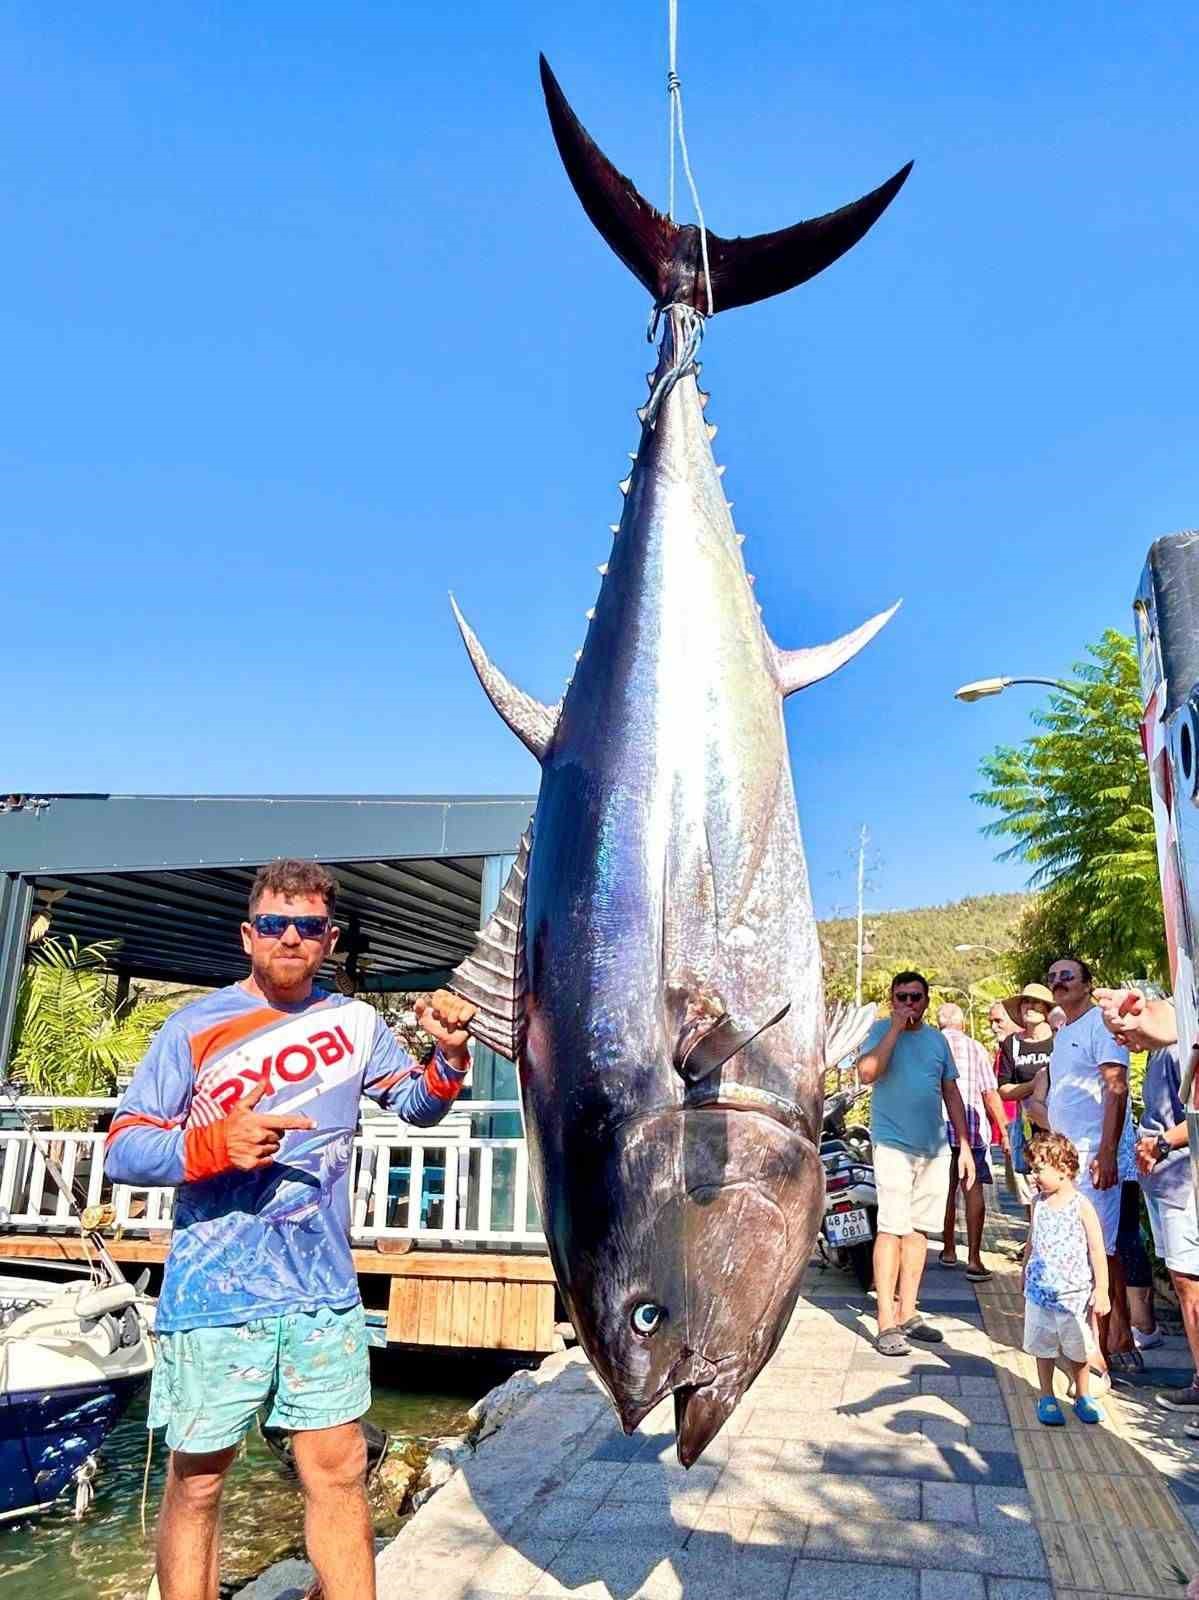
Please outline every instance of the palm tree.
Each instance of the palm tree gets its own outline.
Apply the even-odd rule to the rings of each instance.
[[[30,955],[19,984],[10,1074],[24,1092],[35,1095],[88,1096],[112,1094],[116,1086],[118,1072],[135,1064],[144,1054],[154,1033],[178,1005],[178,998],[135,1002],[118,1012],[107,966],[117,947],[113,941],[82,945],[71,936],[64,940],[44,939]],[[88,1112],[55,1112],[55,1129],[90,1125]]]

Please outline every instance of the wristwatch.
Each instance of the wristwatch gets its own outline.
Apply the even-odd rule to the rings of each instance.
[[[1173,1147],[1162,1134],[1158,1134],[1155,1145],[1155,1156],[1157,1161],[1163,1161],[1173,1153]]]

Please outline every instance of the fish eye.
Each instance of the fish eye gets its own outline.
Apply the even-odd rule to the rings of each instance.
[[[656,1332],[662,1321],[665,1309],[655,1303],[646,1301],[638,1304],[632,1311],[630,1320],[634,1331],[644,1337],[649,1337]]]

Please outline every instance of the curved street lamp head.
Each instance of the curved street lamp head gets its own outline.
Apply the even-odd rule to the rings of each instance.
[[[964,684],[955,691],[955,698],[968,703],[987,697],[1000,694],[1013,681],[1005,677],[993,677]]]
[[[1014,684],[1046,686],[1081,699],[1080,688],[1074,684],[1060,680],[1041,677],[1025,677],[997,676],[964,684],[955,691],[955,698],[968,703],[999,694]]]

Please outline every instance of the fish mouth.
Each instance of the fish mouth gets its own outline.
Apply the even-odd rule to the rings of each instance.
[[[719,1391],[713,1384],[683,1386],[674,1391],[677,1457],[683,1468],[690,1468],[713,1440],[729,1417],[739,1398],[739,1390],[729,1395]]]

